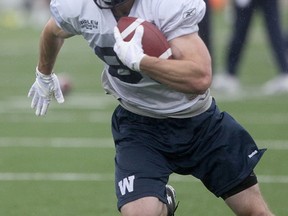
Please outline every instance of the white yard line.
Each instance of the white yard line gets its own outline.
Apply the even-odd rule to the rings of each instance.
[[[112,138],[63,138],[59,137],[51,138],[20,137],[19,138],[11,137],[0,137],[0,148],[3,147],[36,147],[41,148],[45,147],[58,148],[114,148],[114,143]],[[266,148],[276,150],[288,150],[288,140],[256,140],[256,143],[262,148]]]
[[[111,96],[106,95],[103,93],[92,93],[88,92],[86,93],[76,93],[67,98],[64,104],[58,105],[53,99],[47,117],[43,119],[43,122],[51,122],[72,123],[76,122],[109,123],[113,111],[113,107],[117,106],[118,102]],[[16,123],[19,122],[39,122],[39,118],[34,117],[34,112],[30,107],[31,99],[24,96],[16,96],[10,97],[4,100],[0,100],[0,118],[4,123],[4,121]],[[259,113],[252,112],[238,113],[234,117],[237,119],[241,119],[241,123],[244,123],[254,125],[288,125],[288,112],[282,111],[284,112],[268,113],[263,112]],[[63,113],[64,110],[86,110],[87,115],[75,117],[74,113],[70,112]],[[257,93],[246,95],[247,94],[241,95],[240,99],[236,97],[232,97],[237,101],[247,97],[260,97]],[[222,100],[221,96],[219,101]]]
[[[65,103],[58,105],[54,99],[51,104],[52,108],[65,109],[71,109],[76,110],[74,109],[95,110],[104,110],[108,108],[106,107],[112,106],[118,104],[116,100],[111,96],[104,93],[88,93],[76,94],[76,93],[66,98]],[[7,113],[28,112],[32,109],[30,107],[31,99],[24,96],[13,96],[4,100],[0,100],[0,113]]]
[[[114,106],[112,104],[106,106],[100,107],[100,105],[97,106],[87,105],[87,107],[83,107],[75,105],[73,106],[63,105],[63,106],[56,104],[53,107],[53,104],[46,117],[42,118],[43,119],[37,118],[34,114],[34,110],[31,109],[29,105],[16,109],[12,107],[8,106],[1,106],[0,102],[0,117],[2,122],[22,123],[24,122],[31,123],[36,122],[75,123],[79,122],[96,123],[105,123],[110,124],[110,120],[113,112],[113,108],[116,107],[116,103]],[[255,113],[251,112],[249,113],[236,113],[238,114],[233,116],[242,124],[257,125],[281,125],[286,126],[288,123],[288,112],[280,112],[272,114],[270,113]],[[86,110],[83,116],[75,116],[75,113],[69,111],[73,109],[76,110]],[[68,112],[63,112],[64,110],[68,110]]]
[[[114,179],[113,174],[91,174],[85,173],[87,174],[81,173],[30,173],[0,173],[0,181],[110,181]]]
[[[0,173],[0,181],[114,181],[114,174],[110,173],[105,174],[101,173],[45,173]],[[264,183],[273,184],[271,183],[278,184],[288,184],[288,176],[276,176],[262,175],[258,175],[259,182]],[[188,176],[172,175],[170,179],[173,182],[200,182],[196,178]]]
[[[112,148],[114,147],[114,143],[112,139],[113,138],[58,138],[36,138],[28,137],[22,138],[0,137],[0,148],[3,147],[36,147],[43,148],[41,147],[62,148]]]

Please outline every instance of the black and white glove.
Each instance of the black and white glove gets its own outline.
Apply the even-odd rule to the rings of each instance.
[[[144,29],[142,25],[141,25],[136,28],[135,33],[130,41],[126,42],[127,41],[124,41],[118,28],[116,26],[114,29],[114,35],[116,42],[114,46],[114,50],[121,62],[134,71],[140,71],[140,63],[142,59],[145,55],[142,46],[142,38],[144,33]]]
[[[32,97],[31,108],[36,109],[35,114],[38,116],[42,116],[46,114],[47,110],[52,99],[52,96],[54,96],[58,103],[63,103],[64,99],[57,76],[53,73],[49,75],[46,75],[42,74],[36,67],[36,80],[30,89],[28,95],[28,97]]]

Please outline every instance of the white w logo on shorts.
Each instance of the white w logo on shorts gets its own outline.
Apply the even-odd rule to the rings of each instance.
[[[120,189],[121,194],[124,195],[126,194],[126,189],[129,192],[133,192],[134,190],[134,181],[135,177],[134,175],[132,176],[127,177],[129,178],[125,178],[119,182],[118,181],[118,185]]]

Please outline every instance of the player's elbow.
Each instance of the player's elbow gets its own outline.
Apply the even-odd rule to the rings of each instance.
[[[190,89],[192,90],[188,93],[199,94],[204,94],[209,88],[211,84],[211,83],[210,79],[206,78],[205,78],[198,80],[198,82],[197,83],[193,83],[189,84],[191,85]]]
[[[190,91],[189,93],[198,94],[203,94],[210,88],[212,81],[212,74],[210,69],[206,69],[203,73],[199,74],[199,76],[195,79],[190,79],[190,82],[189,80],[188,84]]]

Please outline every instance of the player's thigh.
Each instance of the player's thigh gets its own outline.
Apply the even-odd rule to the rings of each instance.
[[[265,202],[261,194],[258,183],[230,197],[225,200],[226,204],[234,211],[236,215],[254,215],[259,213],[260,212],[264,213],[268,213],[269,211]],[[267,215],[271,215],[269,214],[264,214]]]
[[[169,162],[161,150],[157,149],[161,145],[158,141],[159,131],[155,129],[157,120],[140,116],[127,111],[120,107],[118,107],[114,113],[113,118],[113,135],[115,143],[116,152],[115,159],[115,189],[118,202],[118,209],[121,209],[125,205],[145,197],[154,197],[160,200],[164,203],[167,202],[166,197],[166,188],[165,186],[172,171],[169,167]]]

